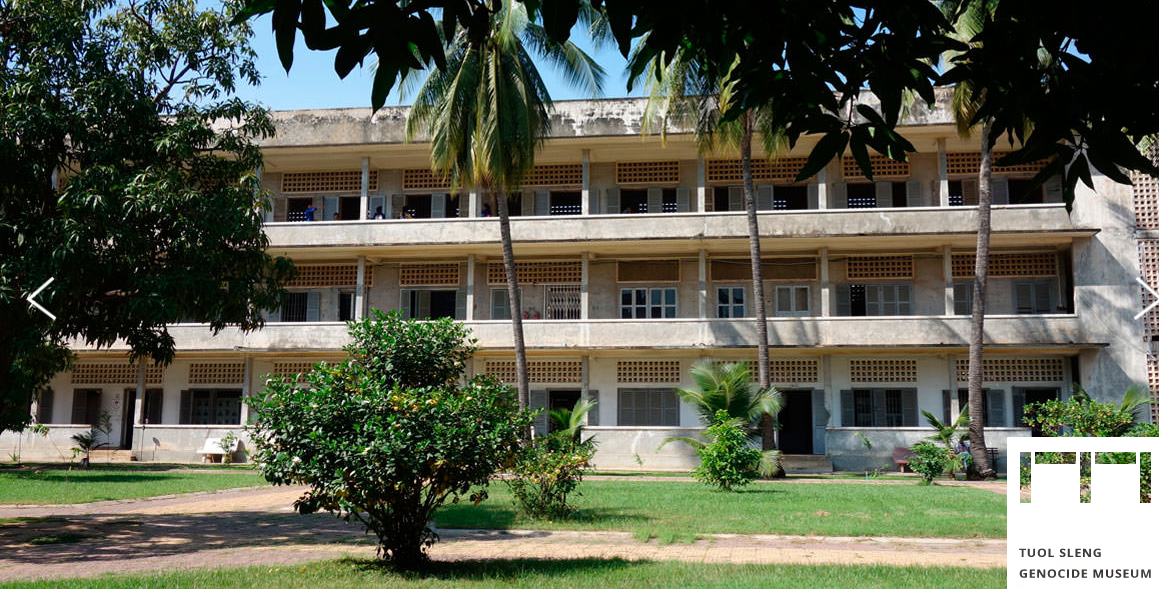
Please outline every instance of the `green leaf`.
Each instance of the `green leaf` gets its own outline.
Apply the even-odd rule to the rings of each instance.
[[[837,130],[828,133],[820,139],[810,154],[805,164],[799,172],[795,180],[797,182],[803,181],[815,175],[836,157],[843,153],[849,139],[849,134],[841,130]]]

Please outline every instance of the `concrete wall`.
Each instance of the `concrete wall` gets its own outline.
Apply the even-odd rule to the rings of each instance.
[[[699,458],[687,444],[675,442],[661,446],[667,438],[676,436],[689,437],[698,437],[703,428],[697,427],[665,428],[659,427],[642,427],[624,428],[593,426],[584,429],[598,442],[598,450],[593,462],[595,469],[607,470],[689,471],[699,465]]]
[[[72,449],[75,445],[71,437],[76,434],[89,431],[90,427],[86,425],[51,425],[46,436],[33,433],[29,430],[21,433],[6,431],[0,433],[0,454],[7,460],[11,454],[18,454],[22,461],[31,461],[66,462],[73,458]]]
[[[253,448],[248,435],[241,426],[162,425],[137,426],[134,436],[133,455],[137,460],[153,462],[201,462],[203,457],[198,451],[202,449],[207,439],[224,437],[228,434],[232,434],[241,440],[241,450],[234,455],[233,462],[248,462],[248,452]]]
[[[929,428],[830,428],[826,430],[827,450],[826,458],[834,465],[834,469],[840,471],[871,471],[877,467],[886,472],[898,470],[892,456],[894,447],[909,447],[929,437],[934,431]],[[1008,437],[1029,437],[1030,430],[1023,428],[985,428],[986,447],[999,449],[999,457],[996,469],[1001,475],[1007,472],[1006,450]],[[872,449],[866,449],[858,432],[872,442]]]

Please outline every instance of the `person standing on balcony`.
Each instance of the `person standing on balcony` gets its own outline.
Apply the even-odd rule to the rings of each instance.
[[[481,217],[492,217],[493,215],[489,204],[485,202],[482,206]]]
[[[372,217],[373,220],[384,220],[386,218],[381,206],[377,206],[375,211]]]
[[[314,216],[317,211],[317,207],[311,204],[304,210],[304,221],[311,222],[315,220]]]

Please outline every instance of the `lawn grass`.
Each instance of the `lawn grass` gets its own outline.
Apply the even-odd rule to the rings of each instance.
[[[467,502],[446,506],[435,515],[437,526],[447,528],[515,528],[628,531],[639,537],[673,538],[677,541],[698,534],[721,533],[865,536],[976,537],[1004,538],[1006,534],[1006,498],[993,492],[964,487],[887,484],[762,482],[735,493],[718,492],[698,483],[587,480],[579,487],[583,495],[572,500],[578,511],[573,519],[564,521],[530,520],[519,513],[505,484],[496,481],[489,488],[490,498],[476,507]]]
[[[208,570],[68,580],[67,587],[78,589],[127,589],[131,588],[200,589],[207,587],[222,589],[351,589],[402,588],[406,589],[591,587],[635,589],[661,587],[704,588],[777,587],[781,589],[913,589],[946,588],[997,589],[1005,586],[1005,569],[985,569],[815,565],[736,565],[587,559],[583,560],[525,560],[440,563],[431,573],[399,575],[363,560],[320,561],[303,566]],[[8,583],[0,587],[15,589],[43,589],[63,586],[60,580]]]
[[[139,470],[123,470],[107,468],[98,468],[90,470],[34,469],[0,470],[0,504],[47,504],[80,503],[106,500],[140,498],[181,493],[263,485],[264,481],[258,473],[248,469],[226,474],[212,473]]]

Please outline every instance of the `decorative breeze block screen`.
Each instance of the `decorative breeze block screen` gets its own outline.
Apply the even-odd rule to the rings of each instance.
[[[516,262],[516,272],[518,280],[521,285],[532,284],[580,284],[582,276],[582,262]],[[497,262],[488,264],[487,275],[487,284],[506,284],[506,274],[502,263]]]
[[[297,361],[275,362],[272,370],[270,374],[277,377],[291,377],[295,375],[300,375],[298,381],[303,383],[305,374],[311,371],[314,366],[319,362],[335,362],[335,360],[318,360],[316,361]]]
[[[994,254],[989,255],[988,277],[1046,277],[1055,276],[1057,271],[1056,256],[1053,252],[1043,253]],[[972,278],[974,274],[975,254],[952,254],[952,269],[954,278]]]
[[[531,174],[522,183],[524,187],[549,187],[572,186],[582,186],[583,171],[582,164],[545,164],[535,166]]]
[[[448,188],[450,184],[449,178],[437,175],[429,169],[421,168],[415,169],[407,169],[403,170],[403,190],[410,190],[435,189],[441,189]]]
[[[138,366],[130,364],[113,364],[83,363],[75,366],[71,374],[71,384],[136,384],[138,375]],[[146,366],[145,373],[146,384],[160,384],[162,380],[162,368],[158,366]]]
[[[528,381],[535,383],[582,383],[582,364],[580,360],[528,360]],[[515,360],[495,360],[487,359],[485,363],[484,372],[506,383],[514,383],[516,379]]]
[[[1156,279],[1159,279],[1159,240],[1139,239],[1138,244],[1141,274],[1148,284],[1155,284]],[[1145,342],[1152,342],[1159,341],[1159,310],[1151,310],[1144,317],[1144,332]],[[1139,310],[1143,309],[1154,301],[1145,288],[1140,287],[1141,296]]]
[[[194,363],[189,366],[189,384],[241,384],[244,379],[244,364],[240,362],[234,363]]]
[[[806,162],[806,158],[782,158],[772,161],[761,158],[755,158],[752,163],[754,181],[793,181]],[[740,159],[714,159],[706,161],[706,182],[711,183],[742,183],[742,168]]]
[[[399,286],[458,286],[460,282],[460,265],[456,263],[443,263],[441,264],[401,264],[399,271]]]
[[[818,361],[814,359],[776,359],[770,358],[770,382],[774,384],[795,383],[813,383],[819,381]],[[759,368],[757,360],[744,360],[750,372],[751,379],[754,383],[759,380]],[[721,362],[733,362],[728,359]]]
[[[917,382],[917,362],[913,359],[851,359],[850,364],[850,377],[852,382],[872,383]]]
[[[985,358],[983,362],[983,382],[1058,382],[1064,380],[1064,360],[1060,358]],[[956,363],[957,382],[968,382],[968,359],[958,359]]]
[[[1134,203],[1137,229],[1159,229],[1159,179],[1146,174],[1132,173]]]
[[[681,379],[681,362],[677,360],[623,360],[616,363],[617,382],[622,383],[678,383]]]
[[[670,161],[632,162],[618,162],[616,170],[616,183],[621,185],[630,184],[679,184],[680,177],[679,161],[674,160]]]
[[[868,257],[851,257],[847,259],[847,279],[852,280],[872,280],[909,279],[913,277],[913,261],[912,256],[872,256]]]
[[[902,162],[880,155],[870,155],[870,162],[875,180],[884,177],[906,177],[910,175],[910,162]],[[843,178],[860,178],[864,176],[854,157],[843,157],[842,162]]]
[[[357,285],[357,264],[316,264],[312,265],[304,264],[296,266],[297,276],[286,285],[291,288],[346,287],[352,287]],[[373,273],[369,267],[364,274],[365,287],[373,286]]]
[[[977,152],[946,152],[947,175],[972,175],[976,176],[979,172],[981,155]],[[1037,173],[1049,162],[1045,159],[1012,166],[992,166],[992,174],[1015,174],[1020,175],[1027,174],[1032,175]],[[1007,152],[993,152],[992,162],[996,161],[1005,156]]]
[[[1159,423],[1159,356],[1148,352],[1147,357],[1147,363],[1148,381],[1149,387],[1152,397],[1156,402],[1151,405],[1151,409],[1152,423]]]
[[[361,192],[362,170],[344,170],[325,172],[288,172],[282,174],[282,193],[348,192]],[[378,175],[376,170],[370,170],[368,176],[368,191],[376,191],[378,187]]]

